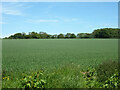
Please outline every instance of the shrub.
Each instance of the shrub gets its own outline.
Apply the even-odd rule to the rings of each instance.
[[[105,81],[112,76],[115,72],[115,70],[118,70],[118,61],[106,61],[104,62],[97,67],[96,68],[97,76],[97,80],[101,82],[104,82]]]
[[[119,72],[118,69],[119,71],[118,66],[119,68],[118,63],[117,61],[111,61],[107,62],[109,61],[105,62],[101,64],[97,67],[95,68],[91,68],[86,71],[82,72],[85,74],[83,74],[86,81],[86,88],[120,88],[120,80],[119,78],[120,76],[118,72]]]

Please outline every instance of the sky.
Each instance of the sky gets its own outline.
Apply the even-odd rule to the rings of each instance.
[[[7,37],[16,33],[20,33],[24,32],[26,33],[34,31],[37,32],[41,32],[39,31],[45,32],[49,34],[55,34],[64,33],[62,34],[71,33],[76,33],[74,34],[81,33],[92,33],[95,29],[104,28],[117,28],[118,26],[118,3],[116,2],[3,2],[2,5],[2,20],[0,23],[1,25],[2,23],[2,37]]]

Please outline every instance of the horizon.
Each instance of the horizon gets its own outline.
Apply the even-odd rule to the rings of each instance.
[[[25,33],[27,35],[29,35],[29,33],[34,32],[40,34],[38,33],[42,32],[46,33],[47,32],[42,31],[36,32],[37,31],[33,31],[29,32],[19,32],[9,35],[11,36],[5,37],[0,38],[2,39],[7,38],[18,33],[22,33],[20,34]],[[52,33],[47,33],[49,35],[57,35],[61,34],[65,35],[70,32],[66,32],[68,33],[57,33],[59,34],[54,33],[50,34]],[[107,29],[105,28],[100,28],[93,30],[93,31],[89,33],[85,32],[81,32],[83,33],[92,34],[92,32],[96,31],[95,30],[102,29]],[[76,33],[72,33],[70,34],[75,34],[77,37],[77,34],[82,33],[80,32]],[[120,29],[118,28],[111,28],[114,29]]]
[[[46,3],[40,2],[12,2],[6,3],[8,2],[3,2],[2,5],[2,18],[3,20],[0,24],[2,24],[2,38],[7,37],[16,33],[20,33],[24,32],[26,33],[34,31],[35,32],[45,32],[49,34],[57,34],[64,33],[62,34],[71,33],[75,33],[73,34],[82,33],[92,33],[95,29],[106,28],[118,28],[118,3],[116,2],[58,2],[44,2]]]

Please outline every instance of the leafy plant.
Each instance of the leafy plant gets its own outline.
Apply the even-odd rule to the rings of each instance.
[[[88,68],[88,70],[84,72],[83,73],[83,77],[85,78],[86,82],[86,88],[95,88],[98,87],[96,88],[100,87],[100,86],[96,78],[97,74],[96,70],[94,69],[96,68]]]
[[[104,86],[103,84],[103,88],[120,88],[120,83],[119,74],[117,70],[107,81],[106,79]]]
[[[30,76],[26,75],[27,76],[23,76],[25,77],[21,80],[24,80],[22,82],[24,83],[22,83],[25,88],[45,88],[46,81],[42,79],[42,75],[43,75],[41,71],[40,72],[36,72],[34,73]]]

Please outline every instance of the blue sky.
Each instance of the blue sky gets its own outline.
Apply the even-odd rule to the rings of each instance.
[[[75,34],[83,32],[91,33],[94,29],[103,28],[117,28],[118,26],[118,3],[116,2],[44,2],[46,3],[40,2],[13,2],[11,3],[5,2],[3,3],[2,4],[2,22],[0,22],[1,25],[2,23],[2,37],[8,36],[14,34],[14,33],[23,32],[27,33],[32,31],[39,32],[41,31],[46,32],[50,34],[57,34],[61,33],[65,34],[69,32],[70,33],[75,33]]]

